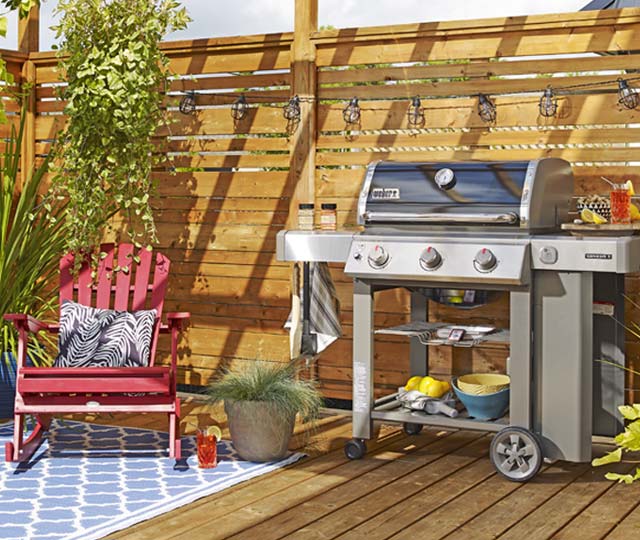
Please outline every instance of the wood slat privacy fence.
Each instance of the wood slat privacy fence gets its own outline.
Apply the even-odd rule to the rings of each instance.
[[[193,322],[181,346],[180,376],[185,384],[204,385],[228,366],[261,360],[280,362],[288,359],[288,337],[282,327],[289,311],[291,266],[274,260],[276,232],[293,225],[301,181],[313,190],[316,209],[324,202],[337,203],[339,228],[356,228],[356,201],[365,166],[372,160],[524,160],[554,156],[572,161],[578,192],[602,192],[601,174],[616,180],[632,178],[640,188],[640,110],[627,110],[618,104],[616,78],[637,78],[640,67],[640,8],[537,16],[311,32],[304,41],[303,56],[294,55],[293,33],[164,43],[177,77],[166,100],[175,122],[157,134],[173,161],[155,173],[159,191],[154,199],[161,248],[175,261],[166,309],[193,312]],[[32,134],[30,155],[43,155],[64,122],[64,103],[56,99],[54,87],[62,82],[54,53],[45,52],[10,61],[13,70],[35,85],[35,98],[27,122]],[[326,396],[351,399],[352,284],[337,265],[331,268],[342,303],[343,337],[317,359],[317,375]],[[441,347],[430,350],[431,371],[442,376],[459,372],[504,370],[508,350],[500,345],[464,350]],[[376,337],[376,391],[383,394],[407,380],[408,342],[394,336]],[[487,306],[464,312],[431,303],[430,319],[508,326],[508,298],[505,293]],[[396,290],[377,295],[375,324],[381,326],[400,324],[408,319],[409,302],[407,293]],[[305,98],[303,124],[290,134],[281,107],[296,92]],[[558,91],[558,115],[552,119],[539,116],[538,99],[549,83]],[[341,110],[353,96],[359,97],[363,115],[358,129],[346,129]],[[497,106],[497,120],[489,126],[477,116],[478,92],[488,94]],[[408,127],[407,110],[412,96],[421,96],[426,118],[423,128]],[[185,90],[196,90],[197,112],[187,117],[175,110],[176,101]],[[230,106],[242,92],[251,106],[245,119],[233,121]],[[639,344],[629,335],[627,365],[638,367]],[[631,295],[640,292],[640,278],[633,276],[626,281]],[[629,400],[636,398],[637,379],[628,376]],[[640,311],[629,304],[625,313],[629,320],[639,320]],[[312,166],[311,178],[303,178],[305,167]]]

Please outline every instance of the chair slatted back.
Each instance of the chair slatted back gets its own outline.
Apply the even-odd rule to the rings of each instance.
[[[92,281],[90,265],[86,262],[82,265],[76,281],[71,272],[74,262],[74,254],[67,254],[60,260],[60,305],[66,300],[74,301],[86,306],[123,311],[136,311],[144,309],[156,309],[156,318],[150,353],[149,365],[153,365],[155,357],[162,313],[168,282],[170,260],[161,253],[149,251],[145,248],[138,250],[139,263],[134,262],[134,245],[125,243],[116,245],[110,243],[101,245],[101,251],[107,255],[99,262],[96,279]],[[129,270],[113,272],[116,265]],[[115,274],[115,284],[112,283]]]

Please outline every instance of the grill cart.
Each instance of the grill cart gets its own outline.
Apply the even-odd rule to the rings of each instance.
[[[583,462],[591,460],[591,434],[613,435],[622,427],[616,412],[624,397],[624,371],[593,359],[602,358],[624,363],[624,340],[623,319],[624,274],[640,270],[640,237],[628,236],[571,236],[560,229],[569,219],[569,208],[574,189],[570,164],[558,158],[526,162],[405,163],[379,162],[369,165],[358,200],[358,218],[363,232],[282,231],[278,236],[278,260],[342,262],[353,283],[353,436],[344,449],[351,460],[364,456],[374,420],[402,423],[408,433],[417,433],[425,425],[496,432],[489,455],[498,472],[513,481],[525,481],[535,476],[544,459]],[[410,341],[409,374],[428,375],[428,345],[443,342],[437,339],[438,323],[428,322],[427,299],[437,299],[443,290],[464,290],[463,308],[484,302],[496,291],[507,291],[510,297],[510,326],[464,342],[472,346],[491,340],[509,343],[510,406],[508,414],[494,421],[477,420],[463,413],[454,418],[403,409],[393,394],[374,401],[374,335],[375,331],[406,335]],[[390,329],[374,329],[373,309],[375,292],[401,287],[411,291],[411,323]],[[606,307],[607,314],[594,313],[594,305]]]

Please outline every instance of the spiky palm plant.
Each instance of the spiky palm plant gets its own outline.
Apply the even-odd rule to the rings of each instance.
[[[22,143],[25,129],[25,112],[23,108],[18,129],[12,126],[10,138],[6,142],[5,150],[0,156],[0,317],[7,313],[27,313],[38,318],[46,318],[51,312],[56,300],[57,284],[57,265],[64,246],[64,220],[60,219],[66,206],[59,201],[52,200],[46,193],[45,174],[48,170],[49,158],[44,159],[25,175],[22,183],[20,167]],[[55,344],[52,336],[42,334],[34,339],[30,339],[27,351],[28,356],[35,365],[46,364],[49,358],[48,345]],[[0,344],[3,360],[8,361],[8,353],[17,354],[17,337],[12,325],[0,319]]]

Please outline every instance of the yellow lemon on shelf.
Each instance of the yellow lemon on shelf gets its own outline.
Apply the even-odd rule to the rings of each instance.
[[[627,180],[625,183],[625,185],[630,196],[634,196],[635,194],[635,192],[633,184],[631,180]]]
[[[631,203],[630,206],[630,217],[632,221],[639,221],[640,219],[640,210],[635,204]]]
[[[606,219],[600,215],[585,207],[580,213],[580,217],[583,222],[587,223],[602,224],[607,223]]]
[[[430,376],[426,376],[421,378],[421,380],[417,389],[421,392],[421,393],[429,395],[427,393],[427,389],[430,384],[436,380]]]
[[[407,391],[417,390],[419,386],[422,379],[422,377],[420,376],[412,376],[407,382],[404,388]]]
[[[442,381],[434,380],[427,386],[425,394],[430,397],[436,398],[440,398],[446,394],[450,389],[450,385],[447,381]]]

